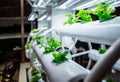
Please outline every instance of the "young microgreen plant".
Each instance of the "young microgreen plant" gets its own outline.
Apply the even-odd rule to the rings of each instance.
[[[38,30],[37,29],[33,29],[32,31],[31,29],[31,33],[38,33]]]
[[[65,14],[67,15],[64,15],[68,17],[67,21],[64,22],[64,25],[69,24],[71,24],[69,25],[73,24],[77,22],[76,16],[75,18],[72,14]]]
[[[99,48],[98,52],[99,50],[99,54],[104,54],[105,53],[107,49],[105,48]]]
[[[33,38],[32,39],[32,40],[36,40],[38,45],[40,46],[38,47],[43,47],[44,45],[43,41],[41,40],[45,37],[43,36],[38,36]]]
[[[34,67],[33,67],[31,71],[32,78],[30,82],[38,82],[38,79],[39,81],[42,77],[41,74],[42,72],[38,70]]]
[[[89,11],[83,10],[85,9],[80,9],[76,16],[78,18],[76,19],[81,19],[79,20],[78,21],[82,23],[91,22],[92,20],[92,18],[90,14],[92,13]]]
[[[56,39],[55,41],[55,38],[52,37],[49,41],[47,38],[48,43],[49,44],[45,46],[45,53],[47,53],[55,51],[55,49],[61,46],[62,45],[60,41],[59,43]]]
[[[102,2],[97,4],[98,7],[94,10],[93,11],[92,10],[93,14],[97,15],[100,21],[103,21],[108,20],[113,18],[115,16],[110,15],[116,10],[113,8],[109,8],[110,6],[113,2],[114,1],[110,2]]]
[[[67,58],[66,57],[69,52],[67,51],[63,51],[65,52],[53,52],[52,54],[54,58],[54,60],[53,61],[57,63],[61,63],[67,60]]]
[[[30,48],[30,41],[27,41],[26,45],[25,43],[25,48],[26,50]]]

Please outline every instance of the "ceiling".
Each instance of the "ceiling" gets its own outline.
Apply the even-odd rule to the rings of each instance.
[[[0,18],[8,18],[13,17],[11,18],[16,17],[20,17],[20,0],[0,0]],[[31,10],[31,8],[29,4],[25,2],[27,1],[24,0],[24,11],[25,11],[24,15],[27,16],[30,14]]]

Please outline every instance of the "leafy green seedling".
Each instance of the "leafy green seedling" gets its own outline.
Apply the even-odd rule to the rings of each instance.
[[[45,46],[44,45],[44,42],[43,44],[42,39],[45,37],[43,36],[38,36],[33,38],[32,39],[32,40],[36,40],[38,45],[41,47]]]
[[[92,10],[93,14],[97,15],[100,21],[103,21],[108,20],[113,18],[115,16],[110,15],[115,11],[115,8],[109,8],[110,6],[113,2],[114,1],[110,2],[102,2],[97,4],[98,7],[94,10],[93,11]]]
[[[64,51],[66,52],[56,52],[52,53],[52,54],[54,58],[54,60],[53,61],[57,63],[60,63],[66,61],[68,59],[66,57],[68,53],[68,51]]]
[[[56,39],[52,37],[49,41],[48,39],[48,44],[49,45],[45,46],[45,53],[53,52],[55,49],[61,46],[61,42],[59,42],[56,40],[54,40]]]
[[[39,75],[42,73],[42,72],[38,70],[34,67],[33,67],[31,71],[32,78],[30,82],[38,82],[38,80],[39,80],[43,77]]]
[[[41,74],[41,72],[34,67],[33,67],[31,71],[32,76],[34,76],[38,74]]]
[[[105,48],[99,48],[98,52],[99,50],[99,54],[104,54],[105,53],[107,49]]]
[[[80,9],[76,16],[77,16],[77,20],[78,18],[82,20],[78,20],[78,21],[84,23],[93,21],[92,20],[92,18],[90,14],[92,13],[89,11],[83,10],[85,9]]]
[[[34,75],[36,76],[33,76],[30,82],[38,82],[42,77],[38,75]]]
[[[26,50],[30,48],[30,41],[29,41],[25,44],[25,48]]]
[[[64,15],[68,17],[67,21],[64,22],[64,25],[69,24],[71,24],[69,25],[73,24],[77,22],[76,16],[75,18],[72,14],[65,14],[67,15]]]
[[[36,29],[31,30],[32,33],[38,33],[38,30]]]

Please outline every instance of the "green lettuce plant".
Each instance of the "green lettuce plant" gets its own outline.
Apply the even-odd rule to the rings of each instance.
[[[36,76],[33,76],[30,82],[38,82],[42,77],[38,75],[34,75]]]
[[[103,54],[108,50],[105,48],[99,48],[98,52],[99,50],[99,54]]]
[[[33,38],[32,39],[32,40],[36,40],[38,45],[40,46],[38,47],[43,47],[44,45],[43,41],[41,40],[45,37],[43,36],[37,36]]]
[[[62,45],[60,41],[59,43],[55,38],[52,37],[49,41],[47,38],[47,42],[48,42],[46,46],[45,47],[45,53],[47,53],[55,51],[55,49],[61,46]]]
[[[84,23],[89,22],[93,21],[92,20],[92,18],[90,14],[92,13],[89,11],[83,10],[85,9],[80,9],[76,16],[77,21],[80,22]]]
[[[31,33],[38,33],[38,30],[37,29],[33,29],[32,31],[31,29]]]
[[[30,48],[30,41],[27,41],[25,45],[25,48],[26,50]]]
[[[68,59],[66,57],[68,53],[68,51],[63,51],[65,52],[53,52],[52,54],[54,58],[54,60],[53,61],[57,63],[60,63],[66,61]]]
[[[33,76],[39,74],[41,74],[41,72],[34,67],[33,67],[31,71],[31,75]]]
[[[93,11],[92,10],[93,14],[97,15],[100,21],[103,21],[111,19],[115,16],[111,15],[115,10],[114,8],[109,8],[110,6],[113,2],[114,1],[111,2],[102,2],[97,4],[98,7],[94,10]]]
[[[38,70],[34,67],[33,67],[31,71],[31,73],[32,77],[30,82],[38,82],[38,80],[39,80],[43,77],[41,76],[40,76],[42,72]]]
[[[72,24],[76,23],[77,21],[76,17],[71,14],[65,14],[67,15],[64,15],[68,17],[67,21],[64,22],[64,25],[69,24],[71,25]]]

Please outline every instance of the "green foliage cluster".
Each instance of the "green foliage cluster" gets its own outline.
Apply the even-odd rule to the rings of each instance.
[[[33,67],[31,71],[31,73],[32,77],[30,82],[39,82],[37,81],[41,79],[43,77],[39,75],[42,73],[42,72],[38,70],[34,67]]]
[[[108,50],[105,48],[99,48],[98,52],[99,50],[99,54],[103,54]]]
[[[92,13],[89,11],[83,10],[85,9],[80,9],[76,16],[78,16],[76,17],[81,19],[82,20],[77,20],[82,23],[91,22],[92,20],[92,18],[90,14]]]
[[[35,40],[36,40],[38,45],[40,45],[40,47],[44,47],[45,50],[44,53],[48,53],[53,52],[58,48],[62,46],[62,43],[57,41],[54,37],[53,37],[49,39],[47,37],[46,41],[48,41],[46,43],[41,40],[45,37],[43,36],[38,36],[32,39]],[[57,52],[53,53],[54,61],[57,63],[59,63],[63,61],[67,60],[66,56],[68,52],[69,51],[64,51],[66,52]]]
[[[66,56],[68,53],[68,51],[63,51],[65,52],[53,52],[52,54],[54,58],[54,60],[53,61],[57,63],[59,63],[63,62],[67,60]]]
[[[110,15],[116,10],[113,8],[109,8],[110,6],[113,2],[114,1],[110,2],[102,2],[97,4],[98,7],[93,11],[92,10],[93,14],[94,14],[98,16],[100,21],[103,21],[108,20],[113,18],[115,16]]]
[[[25,44],[25,48],[26,50],[30,48],[30,41],[29,41]]]
[[[71,25],[72,24],[77,22],[76,16],[75,18],[74,16],[70,14],[69,14],[64,15],[68,17],[67,21],[64,22],[64,25],[69,24]]]
[[[38,33],[38,30],[36,29],[31,30],[32,33]]]
[[[45,46],[45,53],[53,52],[54,50],[62,45],[60,41],[59,43],[56,39],[55,41],[55,38],[52,37],[49,41],[48,39],[48,44],[49,45]]]
[[[42,40],[44,37],[45,36],[38,36],[33,38],[32,39],[32,40],[36,40],[38,45],[41,47],[43,47],[44,44]]]
[[[70,25],[75,23],[78,22],[85,23],[93,21],[92,20],[91,14],[97,15],[100,21],[103,21],[111,19],[115,16],[111,15],[115,10],[115,8],[109,8],[110,6],[113,2],[114,1],[111,2],[102,2],[97,4],[96,3],[97,7],[96,9],[92,11],[88,11],[83,9],[80,9],[78,13],[74,16],[71,14],[66,14],[67,18],[68,17],[67,21],[64,22],[64,25],[69,24],[70,24]]]
[[[78,14],[74,16],[70,14],[66,14],[67,18],[68,17],[67,21],[64,22],[64,25],[69,24],[71,25],[72,24],[79,22],[84,23],[93,21],[92,20],[92,18],[90,14],[92,13],[89,11],[83,10],[85,9],[80,9],[78,13],[76,13]]]

